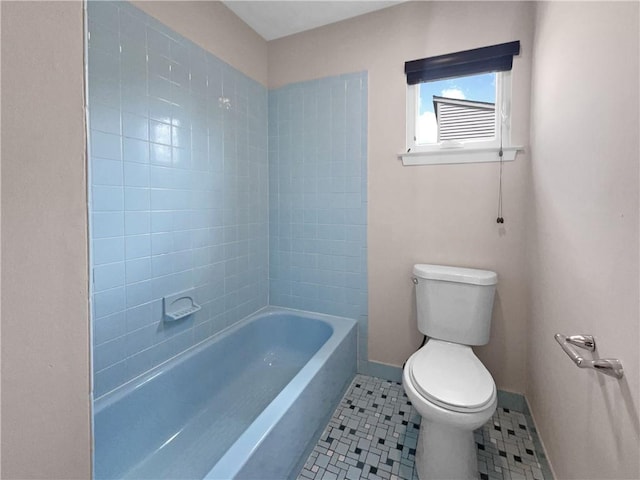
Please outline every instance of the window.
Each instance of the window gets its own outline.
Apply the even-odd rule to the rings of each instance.
[[[409,131],[413,134],[408,146],[413,149],[418,146],[456,144],[475,142],[493,142],[501,132],[496,126],[497,122],[496,110],[497,88],[501,79],[498,73],[486,73],[482,74],[416,84],[409,87],[412,97],[411,102],[416,104],[410,118],[415,122]]]
[[[428,163],[455,163],[499,160],[497,153],[501,147],[515,158],[515,149],[509,143],[510,136],[511,70],[513,55],[519,53],[519,41],[408,62],[404,66],[407,77],[407,153],[402,155],[405,164]],[[425,161],[423,157],[433,157]]]

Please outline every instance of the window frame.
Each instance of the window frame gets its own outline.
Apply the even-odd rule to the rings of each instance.
[[[488,148],[499,148],[502,140],[502,146],[510,147],[510,139],[511,97],[511,71],[505,72],[494,72],[496,76],[495,127],[495,134],[494,138],[484,139],[480,138],[450,142],[449,141],[424,144],[416,144],[419,107],[419,89],[421,84],[407,85],[406,138],[406,147],[408,152],[419,153],[439,152],[451,149],[461,149],[470,150]]]
[[[517,152],[524,149],[520,146],[515,146],[511,142],[512,94],[512,77],[513,57],[520,54],[520,41],[514,41],[505,43],[405,62],[405,72],[407,79],[406,102],[406,152],[399,155],[405,165],[510,161],[514,160]],[[425,144],[416,144],[419,107],[419,84],[433,81],[470,76],[486,73],[496,73],[495,125],[495,136],[490,138],[465,139]]]

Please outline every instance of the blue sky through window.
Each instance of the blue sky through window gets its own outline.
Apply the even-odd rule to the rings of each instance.
[[[495,103],[496,91],[495,83],[496,77],[496,73],[486,73],[484,74],[461,77],[430,82],[420,84],[420,108],[419,113],[421,114],[427,111],[434,112],[432,99],[434,95],[469,100]]]

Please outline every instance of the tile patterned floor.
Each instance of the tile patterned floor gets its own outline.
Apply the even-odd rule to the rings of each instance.
[[[414,465],[420,417],[411,405],[400,384],[362,375],[357,375],[338,407],[299,475],[297,480],[355,480],[360,479],[419,480]],[[551,480],[544,459],[544,454],[536,450],[534,445],[539,443],[529,415],[499,407],[490,421],[475,432],[478,457],[479,479],[484,480]]]

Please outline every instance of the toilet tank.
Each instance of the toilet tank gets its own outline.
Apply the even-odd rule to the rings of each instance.
[[[413,267],[413,274],[416,280],[417,321],[420,332],[432,338],[468,345],[483,345],[488,343],[489,339],[494,296],[497,279],[497,274],[491,271],[438,265],[418,264]]]

